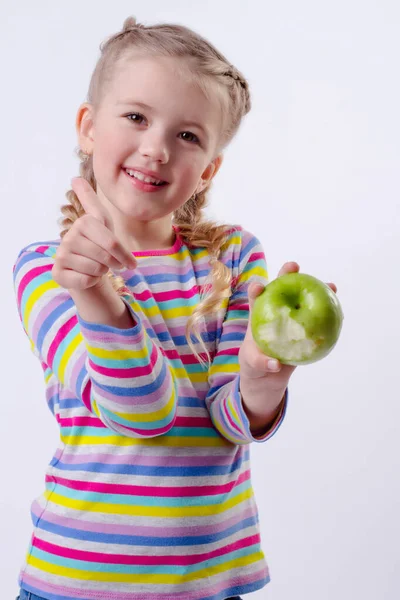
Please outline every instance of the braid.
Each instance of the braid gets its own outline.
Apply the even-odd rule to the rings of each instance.
[[[210,183],[207,188],[192,197],[182,206],[174,212],[173,219],[174,223],[179,229],[179,234],[181,238],[188,246],[206,248],[209,252],[211,269],[203,288],[201,300],[188,319],[186,326],[186,335],[189,345],[204,366],[205,360],[197,352],[190,339],[190,332],[194,333],[201,345],[210,364],[211,359],[207,349],[199,333],[199,328],[204,316],[219,309],[221,305],[231,294],[231,270],[218,260],[223,246],[228,237],[231,227],[227,225],[218,225],[213,222],[204,220],[202,212],[207,203],[207,193],[210,187]]]

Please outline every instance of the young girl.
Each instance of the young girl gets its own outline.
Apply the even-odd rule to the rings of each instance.
[[[188,28],[173,25],[141,26],[128,17],[122,31],[101,44],[101,54],[90,83],[88,101],[79,108],[76,121],[81,175],[68,191],[60,240],[32,243],[20,252],[14,267],[15,288],[21,322],[44,372],[47,402],[60,428],[60,443],[46,471],[45,490],[32,504],[33,534],[19,579],[21,600],[229,600],[265,587],[270,576],[261,546],[258,513],[251,482],[249,445],[267,441],[281,425],[286,410],[288,381],[294,369],[270,359],[257,349],[248,326],[252,304],[267,282],[266,262],[259,240],[240,226],[217,225],[205,220],[202,212],[212,180],[220,167],[223,151],[235,134],[244,115],[251,109],[247,81],[212,45]],[[297,263],[286,263],[278,274],[299,270]]]

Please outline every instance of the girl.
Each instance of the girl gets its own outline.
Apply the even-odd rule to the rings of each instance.
[[[121,32],[105,40],[89,86],[88,101],[79,108],[76,121],[81,172],[68,191],[60,240],[32,243],[19,253],[13,270],[20,320],[44,372],[47,402],[60,428],[60,443],[46,471],[45,490],[32,504],[33,535],[19,576],[20,600],[231,600],[264,587],[270,579],[261,545],[257,508],[251,483],[249,447],[252,442],[263,443],[275,434],[285,415],[288,384],[293,368],[269,359],[257,349],[248,326],[252,303],[268,281],[265,259],[259,240],[240,226],[217,225],[204,219],[202,211],[213,178],[222,164],[222,153],[251,107],[247,80],[208,42],[184,26],[162,25],[143,27],[128,17]],[[299,270],[297,263],[286,263],[278,274]]]

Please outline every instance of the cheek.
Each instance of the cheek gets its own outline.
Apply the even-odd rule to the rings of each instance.
[[[197,182],[200,178],[205,168],[202,161],[199,159],[194,157],[190,157],[188,161],[179,168],[183,181],[190,185],[194,182],[198,183]]]
[[[126,138],[121,131],[117,131],[117,127],[106,127],[99,133],[96,139],[97,152],[99,159],[105,168],[107,167],[106,163],[108,163],[108,167],[112,167],[117,162],[122,159],[127,148],[127,142]]]

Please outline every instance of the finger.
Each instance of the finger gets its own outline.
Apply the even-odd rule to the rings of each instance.
[[[79,274],[88,275],[95,277],[100,277],[104,275],[109,271],[109,267],[103,263],[90,259],[85,256],[74,254],[68,254],[68,260],[63,262],[63,258],[59,256],[59,267],[65,271],[73,271]]]
[[[91,287],[98,283],[101,279],[101,277],[88,275],[71,270],[65,269],[59,269],[56,262],[52,269],[53,279],[60,285],[66,289],[86,289]],[[62,282],[60,282],[59,278],[60,272],[62,276]]]
[[[300,268],[300,266],[295,262],[286,262],[282,267],[279,272],[277,276],[278,277],[279,277],[285,274],[295,272],[299,272]]]
[[[71,180],[72,188],[79,200],[86,214],[90,214],[110,229],[113,230],[113,223],[111,217],[106,210],[101,204],[97,195],[90,184],[82,177],[76,177]]]
[[[63,247],[60,246],[57,255],[61,261],[67,268],[71,268],[67,262],[68,258],[63,256],[65,252],[68,256],[75,255],[79,255],[103,265],[107,265],[109,269],[121,270],[124,265],[105,250],[101,248],[83,235],[74,236],[74,239],[69,239],[67,234],[64,239]]]
[[[328,283],[327,285],[336,293],[337,293],[337,286],[333,283]]]
[[[137,264],[136,260],[133,256],[118,240],[113,233],[113,232],[91,215],[86,215],[80,219],[81,223],[81,233],[92,242],[104,251],[123,265],[130,269],[135,268]],[[109,260],[104,260],[107,265]]]
[[[255,300],[257,296],[258,296],[264,291],[265,287],[265,286],[261,284],[256,282],[253,282],[249,285],[248,290],[249,308],[252,309]]]
[[[279,360],[268,356],[260,351],[254,342],[246,344],[246,352],[242,354],[245,355],[245,363],[244,368],[248,367],[253,373],[257,374],[257,372],[261,375],[270,372],[276,373],[280,371],[282,366]]]

